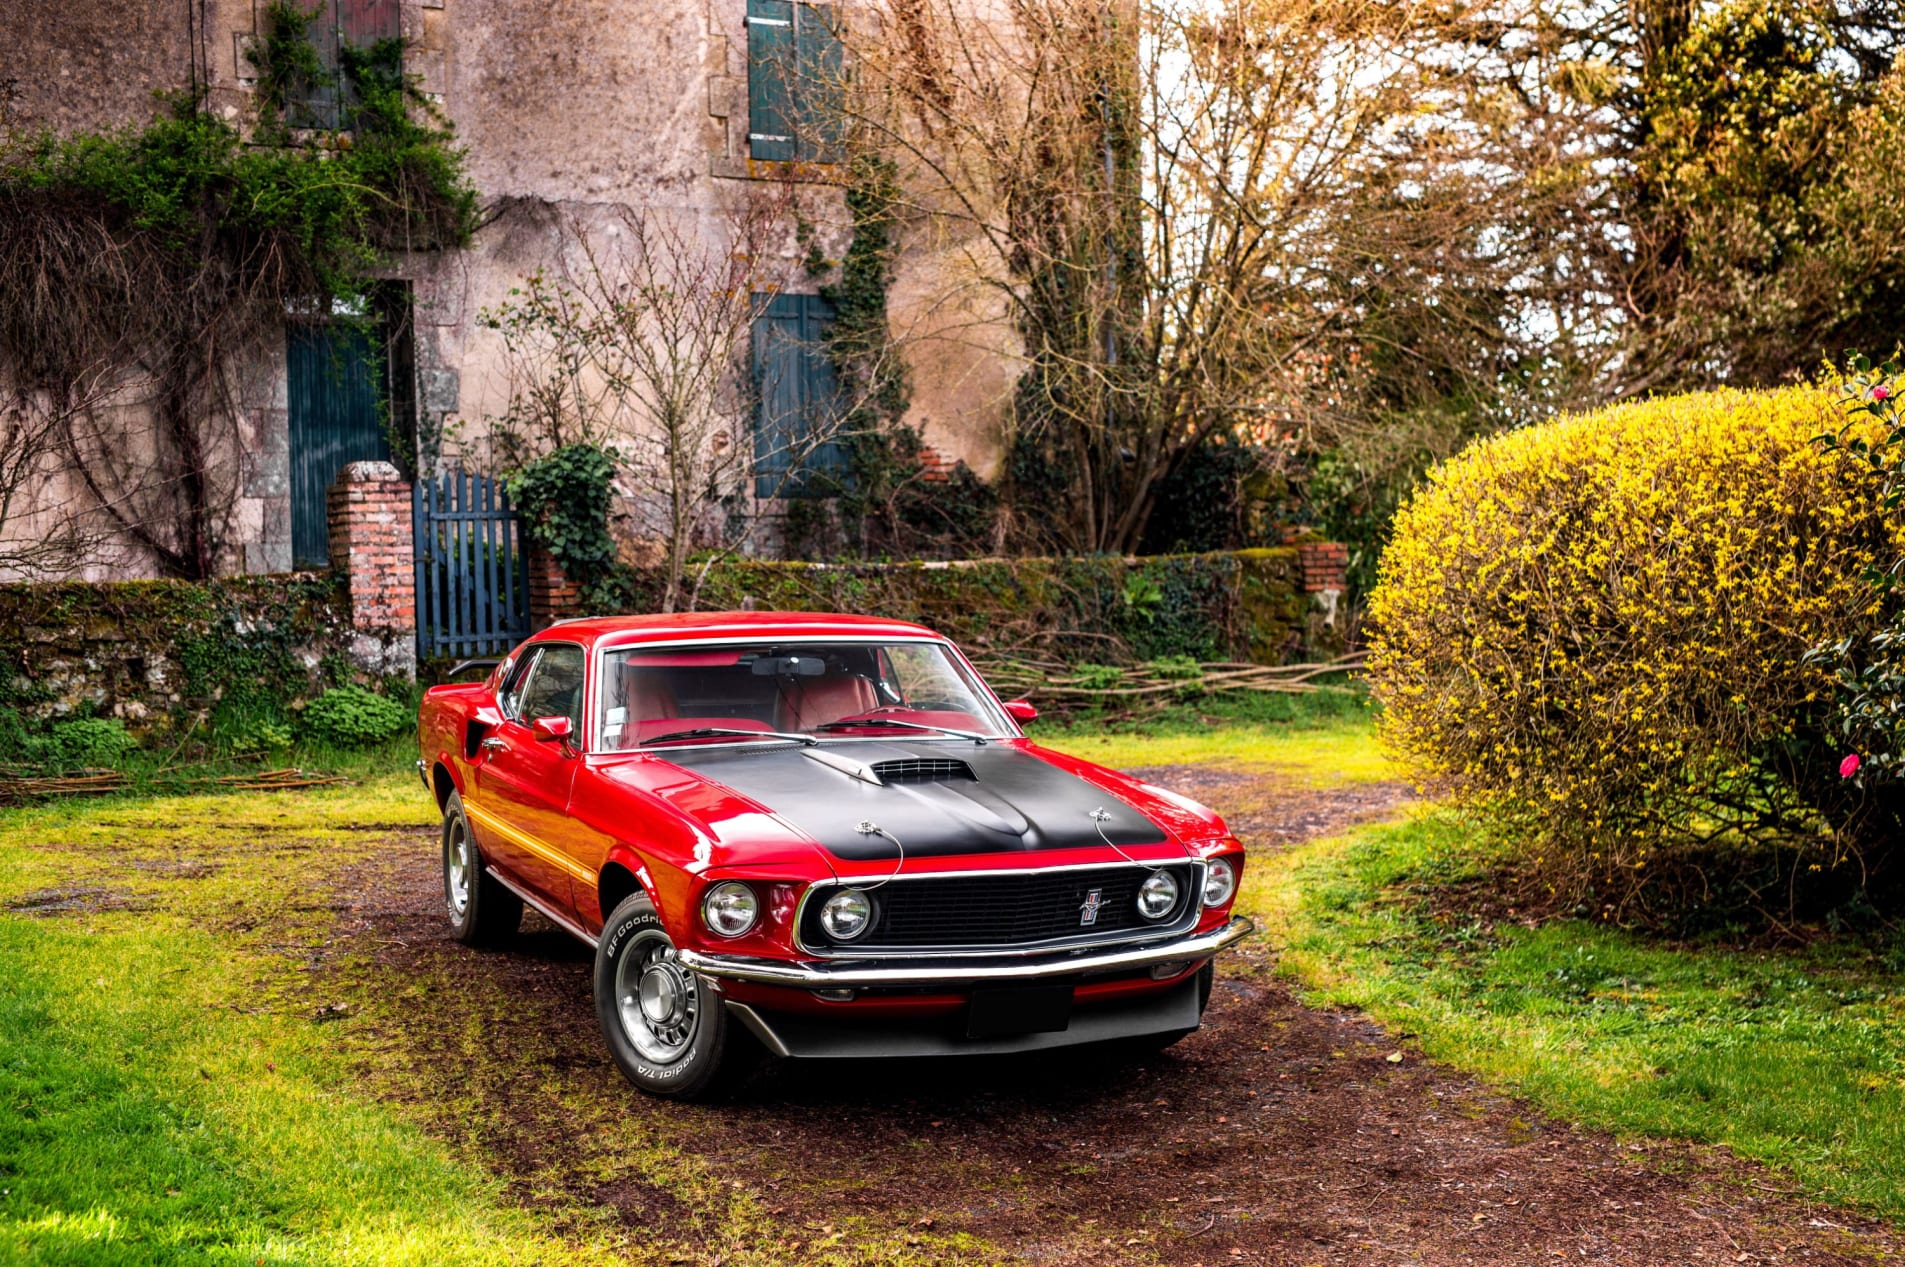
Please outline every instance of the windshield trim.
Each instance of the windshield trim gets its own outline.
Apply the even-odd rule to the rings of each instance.
[[[666,745],[650,750],[599,747],[600,694],[607,679],[606,662],[611,653],[703,647],[742,646],[770,644],[777,646],[867,644],[887,646],[908,645],[936,646],[946,652],[959,670],[968,675],[978,691],[979,700],[992,714],[984,738],[995,742],[1023,738],[1023,731],[1018,728],[983,675],[951,640],[937,635],[894,636],[883,634],[830,635],[798,634],[779,636],[764,632],[746,636],[695,637],[648,639],[628,634],[606,635],[597,641],[588,679],[588,755],[614,756],[646,751],[652,755],[666,752],[671,747],[703,748],[702,744]],[[898,734],[851,736],[813,735],[821,743],[852,742],[896,742]],[[974,742],[969,738],[923,732],[910,732],[903,742]],[[718,741],[722,747],[756,747],[756,741],[735,739]],[[768,739],[778,744],[788,741]]]

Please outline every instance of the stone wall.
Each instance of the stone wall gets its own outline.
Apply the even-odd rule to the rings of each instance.
[[[1204,661],[1231,659],[1274,665],[1341,654],[1349,634],[1342,621],[1340,545],[1322,544],[1146,558],[1097,557],[848,564],[819,564],[742,559],[719,562],[705,573],[692,567],[686,583],[696,610],[837,611],[915,621],[947,634],[975,655],[1032,655],[1072,662],[1115,662],[1187,655]],[[539,563],[543,601],[531,604],[538,624],[580,613],[578,596],[546,554]],[[655,611],[664,580],[656,571],[628,570],[623,575],[623,612]]]
[[[182,731],[209,725],[222,705],[230,712],[289,706],[314,696],[336,679],[352,677],[350,612],[346,587],[331,573],[298,573],[203,582],[155,581],[0,585],[0,704],[36,721],[81,716],[121,718],[135,733]]]

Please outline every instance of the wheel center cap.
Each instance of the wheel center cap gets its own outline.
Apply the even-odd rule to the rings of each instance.
[[[664,967],[656,966],[645,971],[639,985],[639,1002],[644,1017],[652,1023],[659,1024],[672,1020],[679,1012],[681,990],[674,973]]]

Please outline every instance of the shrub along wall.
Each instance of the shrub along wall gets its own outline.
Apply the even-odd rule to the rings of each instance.
[[[1094,557],[862,564],[816,564],[743,560],[719,561],[703,576],[692,566],[686,585],[700,611],[744,608],[865,613],[924,623],[952,637],[975,655],[1039,654],[1074,662],[1115,662],[1172,656],[1277,663],[1339,653],[1344,643],[1335,607],[1307,592],[1298,547],[1142,558]],[[664,583],[660,573],[636,571],[624,575],[624,611],[657,611]]]
[[[244,727],[284,720],[291,707],[352,676],[350,612],[345,588],[331,572],[233,578],[203,582],[164,581],[0,585],[0,727],[17,729],[71,717],[118,717],[135,733],[194,729],[204,738],[237,738]]]

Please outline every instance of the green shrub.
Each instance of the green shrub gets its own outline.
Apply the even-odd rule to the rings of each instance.
[[[1846,421],[1832,389],[1798,388],[1760,393],[1721,391],[1617,407],[1485,440],[1443,466],[1399,516],[1371,604],[1373,685],[1385,708],[1381,732],[1423,780],[1508,818],[1555,880],[1610,899],[1647,892],[1655,876],[1705,883],[1717,877],[1681,869],[1694,845],[1728,848],[1735,863],[1758,866],[1766,846],[1803,848],[1793,867],[1866,877],[1893,851],[1898,813],[1839,775],[1845,751],[1830,729],[1831,676],[1807,651],[1874,627],[1884,614],[1868,565],[1905,544],[1905,528],[1884,513],[1862,465],[1814,442]]]
[[[413,717],[401,704],[354,685],[330,689],[305,707],[302,717],[302,728],[308,736],[339,747],[359,747],[377,744],[394,737],[412,724]]]
[[[46,735],[30,742],[30,750],[42,764],[60,769],[114,766],[139,745],[120,720],[110,718],[81,718],[54,723]]]

